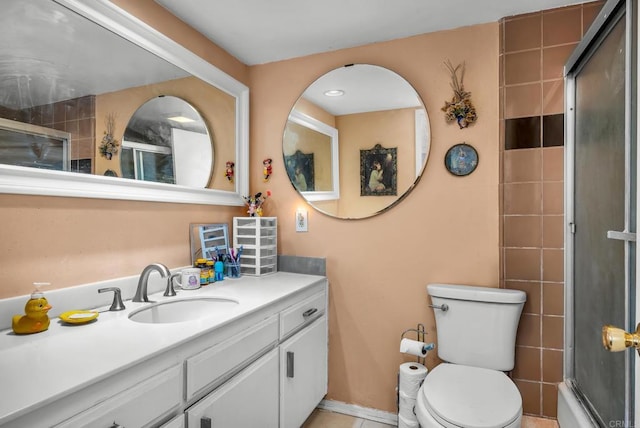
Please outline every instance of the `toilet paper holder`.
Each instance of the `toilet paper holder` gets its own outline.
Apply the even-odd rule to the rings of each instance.
[[[416,340],[420,342],[425,342],[426,331],[424,325],[420,323],[418,323],[416,328],[408,329],[402,332],[401,336],[401,340],[404,338],[407,333],[414,332],[416,333]],[[425,358],[423,357],[418,357],[417,362],[424,365],[425,363]]]

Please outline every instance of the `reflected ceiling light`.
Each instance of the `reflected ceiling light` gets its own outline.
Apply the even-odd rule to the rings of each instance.
[[[324,95],[330,97],[336,97],[341,96],[345,94],[345,91],[338,89],[331,89],[333,90],[328,90],[324,92]]]
[[[178,115],[180,116],[177,116],[167,117],[168,120],[174,121],[180,123],[188,123],[195,122],[195,120],[184,116]]]

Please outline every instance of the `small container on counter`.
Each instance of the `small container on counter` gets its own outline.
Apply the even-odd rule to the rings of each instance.
[[[215,275],[214,266],[214,262],[211,260],[207,260],[206,264],[208,272],[209,277],[208,280],[209,284],[216,282]]]
[[[209,273],[209,269],[207,265],[207,259],[201,258],[196,260],[195,267],[199,268],[200,270],[200,286],[204,286],[209,284],[210,275]]]

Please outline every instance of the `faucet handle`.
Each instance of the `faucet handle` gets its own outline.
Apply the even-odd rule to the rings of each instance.
[[[175,273],[171,275],[170,275],[167,280],[167,284],[164,294],[163,292],[163,296],[168,296],[172,297],[177,295],[176,291],[175,291],[173,283],[173,279],[181,275],[180,273]]]
[[[109,287],[105,288],[98,289],[99,293],[114,291],[114,298],[111,306],[108,311],[120,311],[126,309],[126,308],[122,301],[121,292],[120,288],[116,287]]]

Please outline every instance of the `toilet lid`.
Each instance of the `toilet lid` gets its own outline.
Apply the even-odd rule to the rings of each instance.
[[[522,409],[522,398],[515,384],[502,372],[488,369],[445,363],[439,365],[428,374],[421,389],[425,399],[425,403],[431,414],[442,424],[448,427],[485,428],[497,428],[507,426],[521,415]]]

